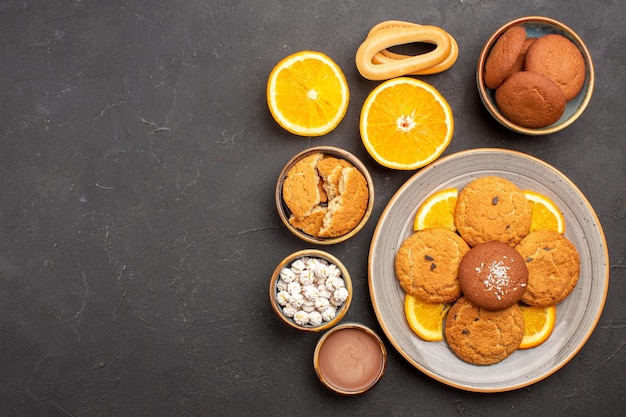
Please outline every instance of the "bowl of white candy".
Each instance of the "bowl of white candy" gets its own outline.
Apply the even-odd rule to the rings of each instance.
[[[288,256],[279,263],[272,276],[270,283],[269,292],[271,304],[276,314],[283,322],[292,327],[303,331],[318,332],[330,328],[340,321],[346,313],[352,300],[352,283],[348,272],[343,264],[334,256],[326,252],[315,249],[306,249],[294,253]]]

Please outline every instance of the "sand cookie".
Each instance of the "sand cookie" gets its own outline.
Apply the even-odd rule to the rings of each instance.
[[[308,156],[297,162],[288,172],[283,184],[282,191],[283,200],[291,212],[293,217],[299,218],[311,214],[312,210],[320,204],[322,196],[318,187],[319,178],[316,167],[318,163],[324,156],[322,153],[316,153]]]
[[[352,167],[352,164],[347,161],[346,160],[327,156],[318,162],[317,167],[320,177],[320,182],[325,193],[330,201],[339,194],[339,180],[342,174],[342,168]]]
[[[348,161],[319,153],[315,153],[306,157],[299,161],[288,171],[283,184],[282,193],[283,199],[291,213],[288,223],[312,236],[319,237],[334,237],[341,236],[349,232],[357,226],[365,214],[369,200],[369,193],[367,181],[362,173]]]
[[[509,120],[521,126],[532,128],[538,128],[548,126],[558,121],[566,109],[566,98],[557,84],[547,76],[537,72],[525,71],[520,71],[509,76],[499,87],[495,93],[495,101],[502,114]]]
[[[497,363],[508,357],[520,346],[524,333],[524,317],[517,303],[503,310],[491,311],[476,307],[463,296],[452,306],[448,313],[445,324],[445,337],[449,346],[458,357],[467,362],[477,365],[489,365]]]
[[[314,208],[309,215],[299,217],[291,216],[289,220],[290,224],[296,228],[301,230],[306,233],[312,236],[317,236],[324,223],[324,219],[329,208],[321,206],[317,206],[319,207]]]
[[[523,67],[523,63],[519,58],[526,39],[526,32],[524,28],[520,26],[515,26],[505,31],[495,43],[486,60],[484,74],[485,83],[488,88],[495,89],[509,76],[515,72],[520,71]]]
[[[356,167],[345,167],[341,169],[341,174],[338,179],[337,194],[329,200],[328,207],[323,220],[323,224],[319,231],[319,237],[332,237],[341,236],[347,233],[356,227],[363,217],[367,207],[369,195],[366,179]]]
[[[455,224],[459,233],[471,247],[491,241],[499,241],[508,244],[513,247],[525,236],[529,233],[531,221],[531,208],[522,191],[512,182],[503,178],[492,176],[486,176],[475,179],[465,186],[459,193],[454,215]]]
[[[536,39],[536,40],[529,48],[526,54],[525,65],[525,70],[539,73],[544,75],[553,80],[559,87],[563,93],[567,101],[573,99],[581,91],[586,76],[585,61],[578,47],[571,41],[562,35],[556,34],[548,34]]]
[[[462,258],[469,251],[469,247],[457,234],[446,229],[426,229],[416,232],[403,241],[396,255],[394,266],[397,278],[403,290],[425,302],[438,303],[452,302],[462,295],[458,278],[458,268]]]
[[[528,280],[528,271],[523,258],[515,249],[504,243],[495,241],[478,245],[470,250],[462,259],[459,269],[459,279],[462,292],[467,299],[478,307],[490,310],[500,310],[517,303],[525,292]]]
[[[549,230],[539,230],[531,233],[522,240],[516,249],[524,259],[529,273],[527,290],[522,297],[523,302],[530,305],[542,307],[554,305],[562,301],[572,292],[578,281],[580,269],[580,260],[579,255],[573,243],[559,233]]]

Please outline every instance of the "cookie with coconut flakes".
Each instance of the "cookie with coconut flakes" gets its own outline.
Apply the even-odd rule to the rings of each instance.
[[[465,297],[478,307],[490,310],[499,310],[504,309],[518,302],[525,292],[528,280],[528,271],[524,259],[515,249],[504,243],[493,241],[478,245],[470,250],[461,261],[459,269],[459,278],[461,289]]]

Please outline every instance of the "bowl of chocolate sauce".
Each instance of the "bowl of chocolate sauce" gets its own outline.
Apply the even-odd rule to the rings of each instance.
[[[345,395],[352,395],[361,394],[369,390],[378,382],[385,372],[387,355],[386,349],[382,340],[373,330],[361,324],[355,323],[344,323],[334,327],[321,337],[316,347],[314,355],[314,367],[318,377],[325,386],[334,392]]]

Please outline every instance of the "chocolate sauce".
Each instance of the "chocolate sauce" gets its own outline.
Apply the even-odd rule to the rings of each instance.
[[[366,331],[356,328],[342,328],[328,335],[319,350],[318,357],[318,370],[322,378],[331,386],[343,391],[352,392],[365,390],[375,383],[383,371],[385,358],[377,339]]]

